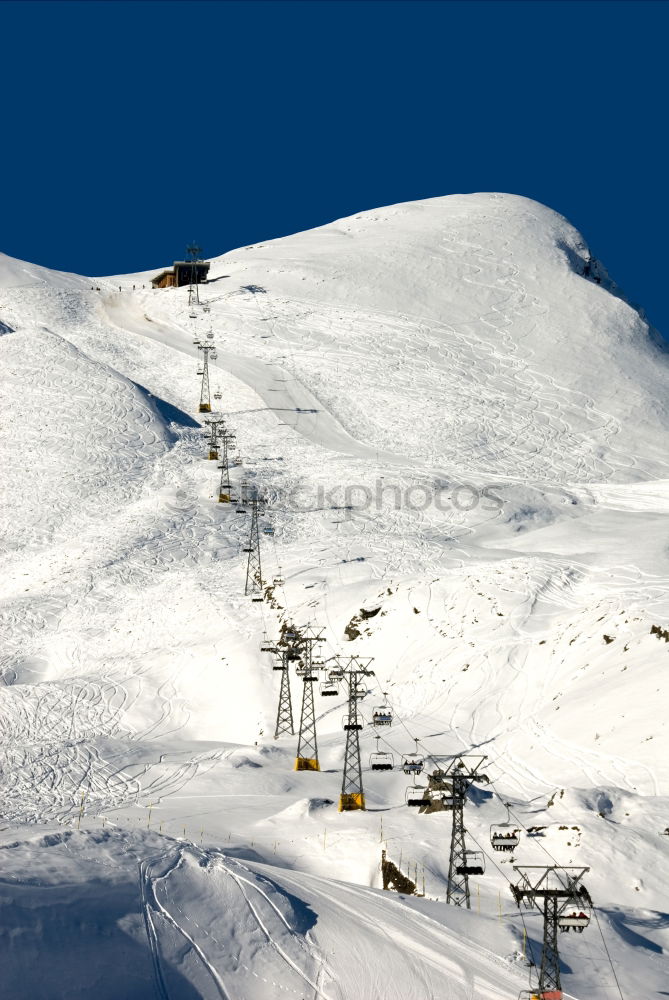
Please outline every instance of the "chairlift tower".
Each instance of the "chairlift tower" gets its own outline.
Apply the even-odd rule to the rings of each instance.
[[[209,460],[215,460],[219,459],[219,439],[221,431],[225,426],[223,418],[219,416],[205,419],[205,423],[209,430],[208,447],[208,456]]]
[[[211,412],[211,399],[209,377],[209,356],[212,355],[212,359],[216,359],[216,349],[214,343],[205,343],[197,341],[198,351],[202,351],[203,357],[202,368],[198,370],[198,374],[202,376],[200,404],[199,405],[199,412],[203,413],[207,413]]]
[[[261,564],[258,517],[258,506],[260,501],[255,493],[250,499],[251,513],[251,522],[249,544],[243,551],[248,553],[247,569],[245,587],[245,596],[251,596],[252,601],[259,602],[263,599],[263,584]]]
[[[324,641],[322,630],[307,626],[294,632],[293,649],[299,652],[300,659],[297,671],[303,682],[303,692],[300,717],[298,744],[295,763],[295,771],[307,770],[320,771],[319,767],[313,685],[317,678],[313,655],[315,643]]]
[[[281,672],[281,678],[274,739],[284,734],[294,735],[294,728],[289,671],[290,663],[299,659],[299,652],[294,643],[295,633],[291,626],[284,623],[281,630],[281,635],[278,641],[263,643],[261,650],[274,654],[275,660],[272,670]]]
[[[281,676],[279,697],[274,738],[276,739],[283,734],[294,735],[294,727],[291,696],[289,670],[290,659],[288,650],[282,650],[280,654],[280,670]]]
[[[221,450],[221,460],[218,467],[221,471],[219,490],[218,501],[222,503],[229,503],[233,500],[231,493],[229,453],[228,449],[235,442],[235,434],[225,428],[219,432],[218,439]]]
[[[372,659],[362,659],[357,656],[351,656],[343,663],[340,658],[336,659],[348,684],[348,711],[344,723],[346,738],[342,784],[338,811],[366,810],[363,785],[359,735],[362,728],[358,707],[360,699],[366,691],[363,686],[364,678],[374,675],[369,668]]]
[[[464,821],[464,808],[469,787],[475,781],[488,782],[487,776],[478,772],[486,757],[467,757],[455,758],[439,776],[451,784],[451,791],[447,793],[447,802],[452,811],[452,827],[450,848],[447,899],[447,903],[471,909],[469,875],[482,873],[480,868],[481,862],[472,863],[472,852],[467,850]]]
[[[199,295],[199,283],[197,280],[197,263],[201,261],[200,254],[202,249],[194,243],[187,245],[187,261],[191,262],[189,288],[188,305],[200,304]]]
[[[543,915],[543,941],[538,990],[538,995],[547,1000],[561,1000],[562,994],[558,945],[558,931],[573,929],[582,931],[589,921],[593,902],[587,890],[582,884],[583,876],[589,871],[589,867],[554,866],[514,866],[514,870],[520,875],[520,882],[510,887],[518,907],[523,903],[530,907],[536,907]],[[579,911],[571,915],[565,911],[576,907]]]

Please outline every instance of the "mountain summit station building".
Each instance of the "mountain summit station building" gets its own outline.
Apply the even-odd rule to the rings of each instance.
[[[206,283],[210,262],[194,261],[175,261],[171,269],[164,270],[154,277],[151,282],[153,288],[179,287],[190,284],[192,278],[194,284]]]

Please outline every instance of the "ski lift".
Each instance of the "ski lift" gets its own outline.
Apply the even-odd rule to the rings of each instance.
[[[211,353],[211,359],[216,361],[218,356],[216,351],[214,349]]]
[[[456,801],[451,785],[450,789],[440,792],[440,797],[443,809],[448,811],[454,808]]]
[[[368,695],[369,691],[366,685],[358,683],[355,692],[354,697],[359,700],[364,699]]]
[[[372,724],[377,727],[382,726],[391,726],[393,720],[392,709],[386,704],[373,707]]]
[[[218,390],[213,393],[214,399],[218,400],[222,399],[222,394],[220,390]]]
[[[199,346],[201,342],[199,339],[198,337],[194,338],[192,342],[194,345]]]
[[[520,992],[518,1000],[563,1000],[563,995],[562,991],[551,990],[547,991],[529,990]]]
[[[379,750],[379,745],[380,737],[376,736],[376,750],[370,756],[370,767],[372,771],[388,771],[393,770],[394,764],[394,757],[392,753]]]
[[[520,842],[520,830],[510,822],[510,807],[509,803],[505,803],[507,814],[505,822],[491,825],[490,830],[490,839],[491,845],[494,850],[508,852],[512,851],[517,847]]]
[[[280,575],[279,575],[273,578],[273,585],[276,586],[283,586],[285,583],[285,579]]]
[[[198,318],[197,317],[197,314],[194,309],[191,309],[190,313],[189,311],[189,318],[194,319]]]
[[[457,874],[476,875],[483,875],[485,871],[485,860],[483,852],[466,850],[464,856],[464,862],[455,866]]]
[[[416,737],[415,741],[416,747],[414,752],[409,754],[405,755],[402,764],[402,769],[405,774],[420,774],[423,770],[424,764],[424,760],[422,756],[418,751],[418,740]]]
[[[345,715],[342,720],[342,726],[345,731],[359,731],[363,729],[362,725],[360,721],[350,722],[349,720],[349,716]]]
[[[338,681],[343,680],[344,674],[342,667],[333,667],[328,672],[328,679],[332,681]]]
[[[266,526],[264,527],[263,528],[263,533],[267,535],[274,535],[274,528],[271,526]]]
[[[263,596],[261,595],[255,594],[257,595],[252,596],[251,601],[255,603],[258,603],[263,601]]]
[[[558,929],[562,932],[566,932],[573,930],[578,933],[582,933],[588,925],[590,921],[590,916],[585,912],[581,910],[566,912],[559,914],[557,919],[558,925]]]
[[[329,680],[325,680],[320,683],[320,695],[330,697],[339,695],[339,687],[337,683]]]
[[[208,332],[206,336],[207,336],[207,339],[212,340],[214,339],[214,333],[212,332]]]
[[[202,369],[198,369],[196,374],[199,376],[203,375],[204,374],[204,370]]]
[[[405,797],[406,805],[410,807],[419,807],[429,805],[431,801],[428,792],[427,786],[417,784],[408,786],[405,793]]]

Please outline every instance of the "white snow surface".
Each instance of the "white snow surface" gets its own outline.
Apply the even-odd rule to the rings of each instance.
[[[561,934],[564,995],[591,1000],[666,996],[668,974],[669,772],[666,719],[669,644],[651,628],[669,629],[669,363],[662,341],[599,266],[600,284],[581,274],[590,253],[578,232],[556,212],[516,195],[478,194],[433,199],[364,212],[312,231],[236,250],[214,260],[193,320],[186,289],[150,289],[151,272],[98,279],[65,274],[0,256],[0,460],[3,471],[0,564],[0,882],[1,998],[182,998],[360,1000],[510,1000],[529,984],[521,917],[508,889],[514,864],[584,865],[597,916],[583,935]],[[317,699],[320,773],[293,771],[297,737],[273,738],[279,677],[259,643],[287,621],[324,627],[324,654],[373,656],[373,689],[361,708],[367,721],[385,691],[396,716],[381,745],[399,760],[416,738],[436,760],[463,753],[485,754],[490,785],[472,790],[465,813],[469,840],[489,853],[486,874],[472,879],[472,911],[446,905],[450,814],[420,815],[404,806],[405,775],[367,770],[376,732],[367,724],[361,733],[367,811],[340,813],[344,699]],[[249,516],[217,502],[218,470],[206,457],[193,338],[213,331],[218,351],[210,379],[239,450],[232,485],[245,476],[267,498],[260,544],[264,577],[285,580],[262,605],[243,597]],[[425,899],[380,890],[381,848],[397,863],[425,872]],[[489,826],[504,819],[506,801],[526,829],[513,859],[489,850]],[[527,913],[528,953],[540,954],[541,917]],[[291,678],[296,722],[302,684]]]

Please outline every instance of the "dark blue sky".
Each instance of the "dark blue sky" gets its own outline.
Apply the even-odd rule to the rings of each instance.
[[[631,299],[645,306],[653,322],[669,335],[669,310],[664,289],[667,169],[666,152],[666,46],[669,6],[662,2],[436,2],[328,2],[53,2],[0,2],[4,92],[0,250],[59,269],[106,274],[154,267],[181,255],[186,242],[196,238],[209,257],[241,245],[309,228],[357,211],[395,202],[459,192],[504,190],[536,198],[563,213],[578,227]]]

